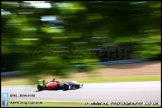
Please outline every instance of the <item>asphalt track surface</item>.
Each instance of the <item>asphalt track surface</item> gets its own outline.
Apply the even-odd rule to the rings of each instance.
[[[34,97],[9,97],[9,100],[29,100],[48,101],[80,101],[84,102],[93,101],[100,101],[123,102],[161,102],[161,82],[159,81],[148,81],[146,82],[130,82],[110,83],[94,83],[84,84],[83,88],[76,90],[72,90],[64,91],[60,90],[56,91],[52,90],[53,91],[46,90],[39,92],[37,91],[36,86],[37,85],[32,85],[24,86],[26,85],[14,86],[2,86],[2,92],[7,92],[10,94],[8,95],[15,94],[19,96],[21,94],[26,94],[26,95],[30,94],[34,94],[36,96]]]

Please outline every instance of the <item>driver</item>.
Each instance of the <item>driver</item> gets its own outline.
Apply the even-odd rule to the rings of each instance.
[[[53,82],[55,82],[56,81],[54,77],[52,81]]]
[[[60,82],[54,78],[53,79],[51,82]]]

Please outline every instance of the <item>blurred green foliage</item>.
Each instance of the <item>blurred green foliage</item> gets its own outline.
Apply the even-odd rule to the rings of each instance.
[[[93,1],[68,1],[70,2],[49,1],[47,4],[51,6],[47,8],[40,6],[45,6],[45,4],[35,3],[37,7],[33,5],[33,3],[18,1],[11,2],[7,1],[1,1],[1,33],[2,37],[1,52],[2,54],[11,53],[16,53],[18,52],[27,54],[30,57],[24,56],[22,61],[19,65],[19,69],[25,71],[31,72],[36,74],[43,73],[51,73],[57,75],[65,75],[72,70],[68,66],[75,62],[84,64],[89,65],[88,62],[95,62],[100,60],[92,53],[89,57],[89,53],[83,52],[90,48],[96,48],[100,45],[111,43],[119,44],[128,43],[132,43],[136,44],[132,49],[135,58],[149,58],[154,57],[161,53],[161,43],[160,39],[161,35],[161,1],[145,1],[141,2],[129,1],[99,1],[101,2]],[[44,47],[44,50],[36,50],[41,47]],[[55,47],[68,47],[66,48],[57,48]],[[80,51],[76,53],[76,49]],[[48,17],[54,17],[51,19]],[[96,39],[96,41],[92,40]]]

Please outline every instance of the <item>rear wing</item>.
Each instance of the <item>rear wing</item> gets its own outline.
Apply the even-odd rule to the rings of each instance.
[[[41,83],[44,84],[45,84],[45,80],[43,79],[41,79],[37,81],[39,85]]]

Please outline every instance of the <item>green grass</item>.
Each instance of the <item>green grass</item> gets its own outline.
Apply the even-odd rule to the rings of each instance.
[[[10,104],[10,102],[41,102],[39,101],[24,100],[23,101],[21,100],[9,100],[9,104],[8,107],[160,107],[160,105],[91,105],[90,103],[86,105],[85,106],[85,102],[43,102],[40,104],[36,104],[38,105],[34,104]]]
[[[1,85],[29,85],[29,82],[27,81],[17,81],[13,82],[10,81],[6,82],[1,82]]]
[[[10,102],[41,102],[39,101],[33,101],[29,100],[27,101],[23,101],[17,100],[19,101],[16,100],[12,101],[14,100],[9,100],[9,104],[8,107],[72,107],[77,106],[75,107],[83,106],[85,105],[81,102],[42,102],[42,104],[10,104]]]
[[[161,79],[161,77],[159,76],[131,76],[127,77],[115,77],[99,78],[101,77],[97,78],[92,77],[90,78],[79,78],[76,80],[80,83],[90,83],[105,82],[125,82],[140,81],[160,81]],[[37,83],[32,83],[26,80],[27,81],[23,81],[19,82],[21,81],[7,82],[1,82],[2,85],[24,85],[35,84]],[[47,79],[49,80],[46,79],[47,81],[50,80],[52,79]]]
[[[103,78],[87,78],[79,79],[76,81],[83,83],[88,83],[103,82],[123,82],[138,81],[160,81],[161,80],[160,76],[131,76],[127,77],[117,77]]]

